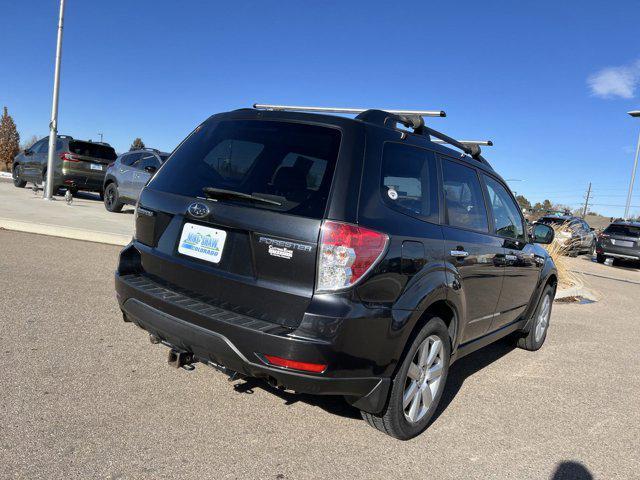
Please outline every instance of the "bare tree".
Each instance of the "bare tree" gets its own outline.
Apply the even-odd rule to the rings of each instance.
[[[38,135],[33,135],[24,140],[25,141],[20,145],[20,149],[23,150],[29,148],[36,143],[39,139]]]

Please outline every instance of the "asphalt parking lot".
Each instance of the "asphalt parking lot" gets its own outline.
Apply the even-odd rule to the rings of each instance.
[[[0,478],[155,478],[166,477],[295,479],[300,478],[533,478],[640,478],[638,459],[640,415],[639,285],[623,279],[640,280],[637,270],[618,271],[577,258],[575,264],[619,279],[587,275],[585,281],[601,300],[591,304],[555,304],[546,345],[536,354],[516,349],[508,339],[463,359],[452,367],[442,409],[426,433],[408,442],[395,441],[368,427],[356,411],[337,398],[317,398],[279,393],[262,383],[239,381],[230,383],[224,375],[201,365],[191,373],[166,366],[166,348],[150,344],[143,331],[122,322],[114,297],[112,276],[119,247],[1,230],[0,278],[2,320],[0,324]]]

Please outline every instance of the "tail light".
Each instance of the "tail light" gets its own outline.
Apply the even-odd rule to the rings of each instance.
[[[60,156],[61,160],[65,161],[74,162],[79,162],[82,160],[77,159],[72,153],[68,152],[64,152],[60,154]]]
[[[265,353],[264,357],[269,364],[280,367],[285,368],[316,373],[321,373],[325,371],[328,366],[325,364],[318,364],[314,363],[304,362],[293,360],[271,355],[266,355]]]
[[[316,291],[337,291],[353,286],[379,261],[384,253],[389,240],[388,235],[358,226],[330,221],[324,221],[321,232],[319,260]]]

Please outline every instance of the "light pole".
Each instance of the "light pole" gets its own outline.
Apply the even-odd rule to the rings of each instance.
[[[47,200],[52,200],[53,194],[54,161],[57,138],[57,124],[58,104],[59,92],[60,70],[62,44],[62,40],[64,16],[65,0],[60,0],[60,6],[58,27],[54,78],[53,99],[50,125],[46,182],[46,186],[44,190],[43,198]]]
[[[103,140],[103,133],[98,133],[98,134],[100,137],[100,141],[102,144]]]
[[[640,135],[639,135],[631,177],[627,199],[625,207],[624,218],[625,220],[629,218],[629,212],[635,179],[636,172],[638,163],[638,159],[640,152]],[[632,111],[629,111],[628,114],[633,117],[640,117],[640,110],[636,110]]]

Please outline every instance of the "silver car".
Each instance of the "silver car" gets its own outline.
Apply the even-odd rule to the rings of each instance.
[[[125,204],[135,205],[141,191],[146,185],[170,154],[153,149],[146,148],[141,150],[130,151],[120,155],[107,169],[104,182],[104,204],[106,209],[111,212],[120,212]]]

